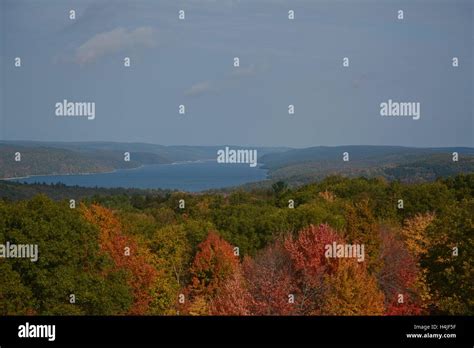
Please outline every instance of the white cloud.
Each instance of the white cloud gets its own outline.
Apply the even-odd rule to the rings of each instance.
[[[117,28],[111,31],[100,33],[85,42],[79,47],[77,48],[74,56],[74,60],[81,65],[93,62],[99,58],[107,55],[116,53],[120,51],[134,49],[138,47],[154,47],[156,44],[154,36],[154,29],[150,27],[140,27],[133,30],[128,30],[124,28]]]
[[[203,94],[207,92],[212,91],[212,85],[210,81],[206,81],[195,84],[185,92],[186,97],[187,96],[197,96]]]
[[[220,80],[207,81],[203,81],[195,84],[185,91],[184,94],[186,96],[200,96],[206,94],[210,92],[216,92],[235,87],[244,82],[241,81],[257,76],[260,73],[264,72],[269,68],[268,64],[264,63],[265,64],[257,65],[253,64],[245,67],[233,68],[231,72],[230,72]]]
[[[256,66],[253,64],[247,67],[242,67],[236,68],[232,70],[231,76],[236,77],[242,77],[256,75],[258,70]]]

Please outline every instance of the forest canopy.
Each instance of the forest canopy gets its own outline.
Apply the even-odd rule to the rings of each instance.
[[[474,314],[473,264],[472,257],[474,229],[474,173],[418,184],[408,184],[377,178],[372,179],[331,176],[319,182],[293,188],[282,182],[275,183],[271,189],[235,190],[226,193],[144,192],[139,191],[120,194],[89,195],[54,201],[43,194],[17,201],[0,199],[0,244],[36,244],[39,251],[38,260],[0,257],[0,315],[284,315],[367,315]],[[364,245],[364,262],[353,257],[325,257],[326,246],[333,245]],[[73,206],[70,199],[78,199]]]

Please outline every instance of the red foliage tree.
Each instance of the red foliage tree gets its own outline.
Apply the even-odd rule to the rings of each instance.
[[[380,287],[385,294],[386,310],[386,315],[414,315],[421,314],[423,308],[421,301],[417,282],[421,273],[415,257],[409,253],[403,242],[399,239],[394,231],[387,228],[381,229],[381,248],[380,255],[382,266],[378,274],[378,280]]]
[[[325,224],[318,226],[311,226],[299,232],[297,238],[287,238],[284,243],[285,249],[289,255],[295,275],[295,280],[300,292],[299,305],[303,314],[311,314],[316,310],[318,299],[322,296],[324,275],[335,271],[337,264],[336,260],[332,259],[328,259],[325,255],[325,246],[330,245],[334,242],[341,243],[342,239],[335,230]]]
[[[376,279],[367,271],[367,263],[359,262],[353,258],[330,258],[326,256],[327,247],[335,244],[345,244],[343,239],[336,231],[326,224],[311,226],[301,231],[296,238],[286,238],[284,245],[292,263],[292,267],[295,273],[294,278],[300,294],[298,304],[301,314],[310,315],[356,315],[379,314],[383,313],[383,295],[377,287]]]
[[[245,258],[243,265],[244,273],[248,283],[249,291],[252,297],[250,304],[252,314],[257,315],[289,315],[298,313],[298,309],[297,300],[299,295],[298,289],[294,283],[292,271],[291,261],[287,252],[281,243],[276,243],[267,247],[256,256],[255,259]],[[295,297],[294,304],[290,299],[291,295]]]
[[[303,273],[305,280],[310,280],[316,278],[334,265],[330,261],[325,255],[325,246],[334,244],[332,242],[341,243],[342,239],[335,230],[333,230],[329,225],[323,224],[319,226],[311,226],[299,232],[297,238],[287,238],[284,243],[285,248],[289,254],[296,271]]]

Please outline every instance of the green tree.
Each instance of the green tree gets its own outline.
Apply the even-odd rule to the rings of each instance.
[[[379,226],[376,219],[372,213],[368,198],[361,201],[352,203],[351,203],[346,206],[346,225],[345,236],[348,243],[353,243],[364,244],[369,268],[369,270],[374,271],[380,267],[379,260],[381,241],[379,231]]]
[[[70,209],[67,202],[56,203],[43,196],[39,196],[31,200],[8,204],[0,202],[0,243],[9,242],[13,244],[38,244],[39,257],[37,262],[32,262],[28,259],[5,259],[0,261],[3,274],[15,284],[15,291],[7,285],[0,286],[0,306],[10,315],[12,310],[18,310],[18,315],[27,311],[42,315],[87,314],[94,315],[99,314],[104,315],[125,313],[131,303],[130,290],[125,281],[125,274],[118,272],[103,274],[112,260],[100,252],[98,229],[87,223],[76,209]],[[75,294],[76,303],[70,303],[70,294]]]
[[[472,250],[474,250],[474,199],[469,199],[447,207],[445,213],[439,215],[428,228],[428,234],[431,240],[431,247],[427,256],[423,259],[421,264],[428,270],[428,279],[431,289],[435,292],[436,301],[439,311],[446,314],[465,315],[474,315],[474,260],[472,256]]]

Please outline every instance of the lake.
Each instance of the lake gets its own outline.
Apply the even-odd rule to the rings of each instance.
[[[175,189],[195,192],[209,189],[229,187],[257,181],[265,180],[267,176],[267,170],[256,167],[252,168],[247,164],[222,164],[212,161],[190,162],[169,164],[149,165],[134,169],[117,170],[110,173],[94,174],[33,176],[25,178],[14,179],[11,181],[31,183],[45,183],[49,184],[60,183],[70,186],[76,185],[86,187],[104,187],[109,188],[116,187],[149,189],[153,188],[170,189]]]

